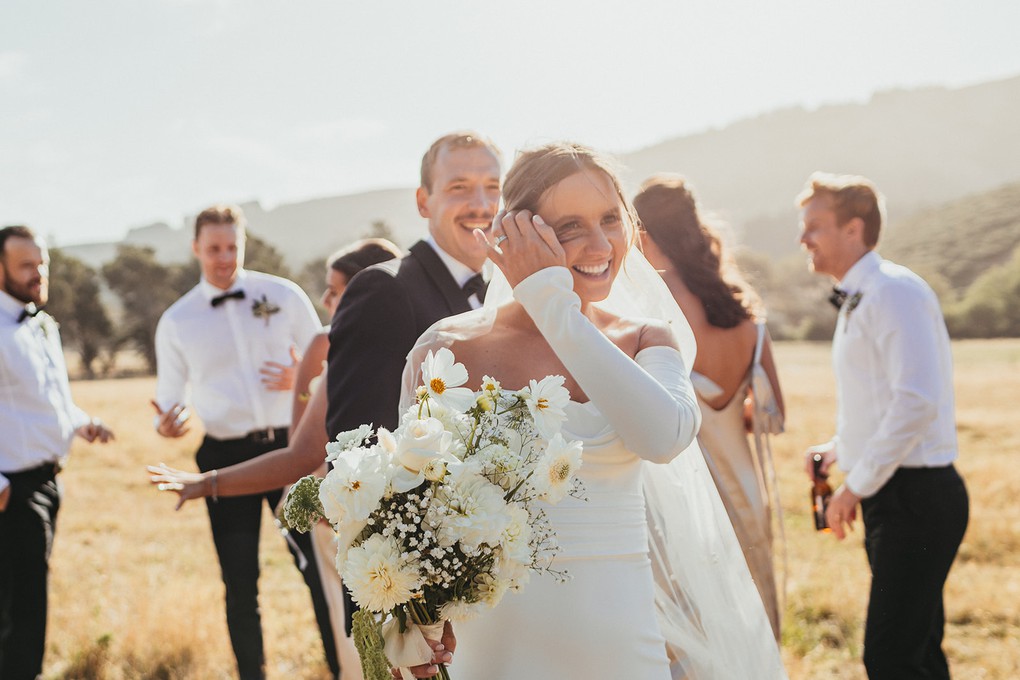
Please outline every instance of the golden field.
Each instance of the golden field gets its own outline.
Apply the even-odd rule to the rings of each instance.
[[[162,461],[190,470],[199,437],[196,431],[173,443],[158,437],[151,429],[153,378],[73,382],[72,389],[81,407],[105,420],[115,430],[118,440],[104,447],[76,443],[63,478],[64,494],[52,564],[46,678],[122,678],[209,679],[233,677],[233,664],[223,616],[222,587],[203,505],[194,502],[174,514],[174,495],[158,493],[148,485],[145,464]],[[965,341],[954,344],[961,458],[958,464],[971,492],[971,523],[946,589],[947,625],[945,647],[955,677],[968,680],[1020,678],[1020,468],[1017,464],[1020,433],[1012,406],[1020,401],[1020,341]],[[802,471],[802,450],[830,437],[835,410],[828,344],[779,344],[776,354],[788,406],[787,433],[774,440],[785,521],[788,571],[782,654],[792,679],[864,679],[860,656],[868,576],[860,529],[843,543],[814,532],[808,510],[808,485]],[[267,514],[264,526],[261,598],[269,678],[319,679],[328,677],[305,588]]]

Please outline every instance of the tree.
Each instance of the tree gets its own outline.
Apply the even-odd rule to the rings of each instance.
[[[379,219],[372,222],[369,229],[362,238],[379,238],[386,239],[398,245],[395,235],[391,227],[385,220]]]
[[[245,249],[245,268],[290,279],[291,273],[284,261],[284,257],[273,245],[248,231]]]
[[[165,266],[155,259],[155,252],[152,248],[129,245],[120,245],[117,250],[116,258],[103,266],[102,273],[109,286],[119,297],[123,307],[119,336],[121,340],[134,346],[142,355],[151,371],[155,373],[156,365],[154,338],[156,326],[163,312],[185,291],[190,287],[187,283],[186,265]]]
[[[97,375],[93,365],[103,352],[113,355],[117,347],[112,335],[112,324],[101,299],[100,279],[96,271],[76,258],[65,254],[58,248],[50,249],[50,298],[46,309],[61,325],[61,333],[65,346],[72,347],[78,352],[84,372],[90,379]]]

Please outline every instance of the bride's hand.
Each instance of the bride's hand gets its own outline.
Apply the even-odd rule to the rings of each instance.
[[[565,253],[552,228],[538,215],[526,210],[515,211],[501,211],[493,221],[492,237],[494,241],[489,241],[481,230],[475,230],[475,237],[486,246],[489,258],[501,269],[512,288],[539,270],[556,266],[566,266]]]
[[[147,470],[151,473],[150,482],[161,491],[174,491],[179,497],[174,510],[179,510],[187,500],[208,496],[206,489],[207,483],[207,475],[203,473],[186,472],[169,467],[164,463],[154,466],[147,466]]]

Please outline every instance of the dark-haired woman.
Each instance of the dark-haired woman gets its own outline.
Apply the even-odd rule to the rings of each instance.
[[[760,354],[760,362],[781,415],[783,411],[782,397],[758,296],[741,276],[734,262],[727,257],[719,234],[701,218],[695,197],[681,177],[664,175],[651,178],[644,183],[633,202],[641,223],[640,239],[646,258],[659,272],[690,323],[699,347],[691,375],[704,418],[698,438],[778,640],[781,627],[772,546],[772,510],[766,481],[771,470],[771,460],[763,460],[750,445],[748,436],[749,422],[745,410],[755,358]]]

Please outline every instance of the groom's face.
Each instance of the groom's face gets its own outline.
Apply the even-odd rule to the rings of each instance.
[[[39,240],[14,236],[5,241],[3,253],[0,257],[0,288],[16,299],[26,304],[32,302],[41,307],[48,301],[49,256],[45,244]]]
[[[476,271],[480,270],[487,256],[484,244],[479,245],[473,233],[475,229],[489,230],[500,200],[500,162],[487,147],[479,145],[468,147],[444,147],[438,155],[433,166],[431,187],[419,187],[417,195],[419,213],[429,220],[429,230],[438,245],[455,259]]]

